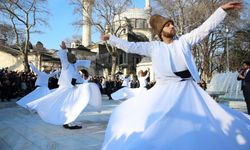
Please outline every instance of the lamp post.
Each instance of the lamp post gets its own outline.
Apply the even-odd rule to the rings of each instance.
[[[229,55],[228,42],[228,34],[229,30],[226,26],[225,33],[226,31],[226,70],[228,73],[229,69]]]

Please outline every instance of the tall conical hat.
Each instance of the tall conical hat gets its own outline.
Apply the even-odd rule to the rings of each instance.
[[[152,28],[155,34],[157,34],[160,38],[160,35],[165,25],[169,22],[175,23],[173,22],[174,21],[168,18],[166,18],[160,15],[156,14],[154,16],[153,14],[150,18],[150,22],[149,20],[150,25]]]

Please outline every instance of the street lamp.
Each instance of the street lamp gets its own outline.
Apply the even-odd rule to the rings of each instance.
[[[229,72],[229,55],[228,42],[228,34],[229,30],[226,26],[225,33],[226,31],[226,71]]]

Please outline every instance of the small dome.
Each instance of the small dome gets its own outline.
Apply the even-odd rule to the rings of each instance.
[[[145,9],[133,8],[134,9],[129,9],[121,14],[120,17],[123,21],[123,17],[124,19],[125,17],[129,19],[137,18],[140,19],[138,18],[143,19],[148,19],[150,17],[150,13],[146,10]],[[117,21],[115,20],[119,20],[119,16],[115,16],[114,20]]]
[[[144,29],[149,27],[148,22],[149,17],[150,19],[150,12],[144,9],[132,8],[134,9],[129,9],[125,12],[124,12],[119,16],[115,16],[115,17],[114,21],[116,22],[115,25],[117,27],[119,27],[121,24],[126,26],[131,27],[134,29]],[[119,20],[120,18],[120,22]]]

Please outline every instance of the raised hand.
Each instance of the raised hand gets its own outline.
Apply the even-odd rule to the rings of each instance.
[[[229,2],[225,4],[220,7],[224,10],[238,10],[242,8],[242,3],[240,2]]]
[[[60,47],[63,49],[67,49],[66,45],[64,41],[62,41]]]
[[[103,34],[101,37],[102,40],[104,41],[108,41],[110,37],[110,35],[108,34]]]

